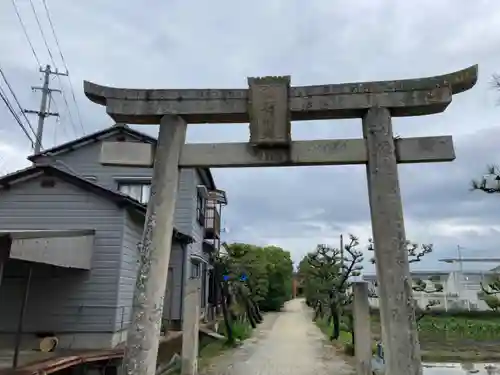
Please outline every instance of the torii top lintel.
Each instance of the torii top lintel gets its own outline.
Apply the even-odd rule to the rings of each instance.
[[[389,107],[393,116],[414,116],[438,113],[444,111],[451,101],[453,94],[457,94],[472,88],[477,81],[478,66],[474,65],[465,69],[444,75],[423,78],[388,81],[349,83],[340,84],[288,87],[288,106],[291,121],[323,119],[355,118],[362,117],[367,109],[374,106]],[[95,103],[106,106],[108,114],[118,122],[124,122],[134,124],[158,124],[164,114],[175,114],[181,116],[189,123],[238,123],[249,122],[250,89],[132,89],[105,87],[84,80],[84,90],[87,97]],[[282,83],[286,81],[289,86],[290,77],[266,77],[258,79],[249,78],[249,83],[256,82],[262,86],[273,86],[273,82]]]

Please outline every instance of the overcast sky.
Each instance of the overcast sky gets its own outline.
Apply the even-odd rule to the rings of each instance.
[[[415,118],[401,118],[394,121],[395,132],[400,136],[453,135],[458,159],[451,163],[401,166],[400,173],[407,235],[412,241],[434,244],[435,250],[418,268],[442,268],[441,257],[457,255],[457,244],[464,247],[463,256],[499,255],[500,226],[499,215],[500,196],[489,196],[468,191],[471,178],[483,174],[486,164],[499,162],[500,108],[497,104],[500,94],[491,89],[491,75],[500,71],[500,1],[430,0],[412,1],[368,0],[346,1],[326,0],[180,1],[46,0],[71,77],[84,129],[87,133],[112,125],[103,108],[92,103],[83,96],[82,81],[86,79],[104,85],[139,88],[245,88],[247,76],[292,75],[292,85],[326,84],[355,81],[409,78],[441,74],[479,64],[479,82],[472,90],[456,96],[444,114]],[[296,262],[318,243],[338,244],[340,234],[354,233],[365,243],[371,232],[365,170],[362,166],[213,170],[218,187],[227,190],[229,203],[223,214],[227,240],[263,244],[274,244],[290,250]],[[0,64],[23,106],[32,109],[39,108],[39,93],[31,92],[30,86],[42,84],[38,67],[10,1],[0,1]],[[52,110],[60,110],[61,120],[48,119],[43,143],[46,148],[83,134],[67,78],[51,80],[52,88],[62,86],[71,110],[69,116],[64,100],[56,93]],[[28,165],[25,158],[30,152],[30,143],[3,104],[0,108],[0,156],[2,173]],[[360,120],[293,123],[293,139],[350,138],[362,137]],[[190,125],[187,140],[195,142],[248,140],[247,125]],[[15,0],[41,64],[51,62],[28,0]],[[40,0],[33,0],[57,67],[64,69]],[[139,129],[155,135],[158,129],[147,125]]]

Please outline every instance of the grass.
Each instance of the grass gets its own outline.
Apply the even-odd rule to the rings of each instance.
[[[344,351],[345,354],[349,355],[353,355],[352,340],[351,333],[347,331],[341,329],[339,339],[332,342],[336,347]],[[333,328],[333,324],[328,322],[326,318],[316,320],[316,324],[325,335],[326,337],[330,338]]]
[[[500,360],[500,315],[488,317],[474,316],[452,316],[441,315],[437,316],[426,316],[419,321],[419,339],[422,351],[422,359],[429,361],[458,361],[462,360],[473,361],[477,361]],[[380,340],[381,333],[379,315],[371,315],[371,322],[372,332],[374,338]]]
[[[422,359],[428,361],[442,362],[453,361],[468,361],[475,362],[500,360],[500,314],[498,319],[479,317],[463,317],[429,316],[424,317],[419,323],[419,338],[422,351]],[[351,356],[353,351],[350,331],[346,332],[346,327],[341,324],[340,338],[332,343],[343,352]],[[371,316],[372,337],[373,341],[372,350],[376,353],[376,342],[381,340],[380,320],[376,314]],[[316,324],[329,339],[333,329],[332,324],[328,324],[327,319],[317,319]]]
[[[235,321],[232,325],[232,330],[233,336],[236,340],[243,341],[247,339],[251,336],[253,330],[250,324],[246,321],[240,322],[242,321]],[[227,334],[225,324],[221,323],[219,326],[219,331],[217,332],[227,337]]]
[[[328,323],[327,319],[317,319],[316,324],[324,334],[328,337],[330,337],[333,328],[333,324],[329,323]],[[351,335],[350,333],[343,330],[341,330],[340,335],[338,342],[342,344],[349,344],[352,342],[351,339]]]
[[[200,343],[199,361],[198,365],[200,370],[209,365],[213,359],[217,357],[229,349],[232,349],[238,345],[238,342],[234,345],[229,344],[227,341],[219,340],[213,341],[215,340],[205,337]],[[249,323],[245,321],[246,322],[233,322],[232,328],[234,338],[239,342],[243,341],[251,337],[253,329]],[[219,333],[227,337],[224,324],[220,324]]]
[[[205,344],[201,343],[200,344],[199,360],[198,365],[200,369],[205,368],[209,364],[212,359],[217,357],[227,350],[233,348],[225,341],[211,341]]]

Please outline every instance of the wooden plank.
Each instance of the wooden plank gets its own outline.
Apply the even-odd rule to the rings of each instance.
[[[367,109],[373,106],[380,106],[391,108],[391,116],[413,116],[443,112],[451,101],[451,96],[472,88],[476,83],[478,69],[476,65],[456,72],[438,76],[414,79],[350,83],[294,87],[290,87],[289,98],[290,117],[292,121],[323,119],[354,118],[363,116]],[[84,80],[84,90],[87,97],[94,102],[106,106],[108,114],[117,121],[136,124],[158,124],[163,114],[175,114],[181,116],[189,123],[238,123],[249,122],[248,108],[249,94],[247,89],[133,89],[105,87]]]
[[[364,139],[340,139],[331,140],[293,141],[289,153],[285,150],[261,149],[254,148],[247,143],[197,144],[186,144],[183,149],[179,163],[181,167],[188,168],[196,167],[207,168],[279,167],[296,166],[333,165],[346,165],[365,164],[367,160],[367,152]],[[396,140],[396,150],[398,163],[412,163],[453,161],[455,157],[452,136],[440,136],[438,137],[424,137],[400,139]]]

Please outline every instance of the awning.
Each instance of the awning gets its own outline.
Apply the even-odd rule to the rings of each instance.
[[[91,260],[93,251],[95,231],[93,229],[61,230],[0,230],[0,237],[7,237],[11,240],[9,252],[9,258],[22,260],[31,262],[42,263],[68,268],[84,269],[89,270],[91,267]]]
[[[195,263],[203,263],[208,264],[208,261],[201,256],[196,254],[191,254],[190,256],[190,260]]]

